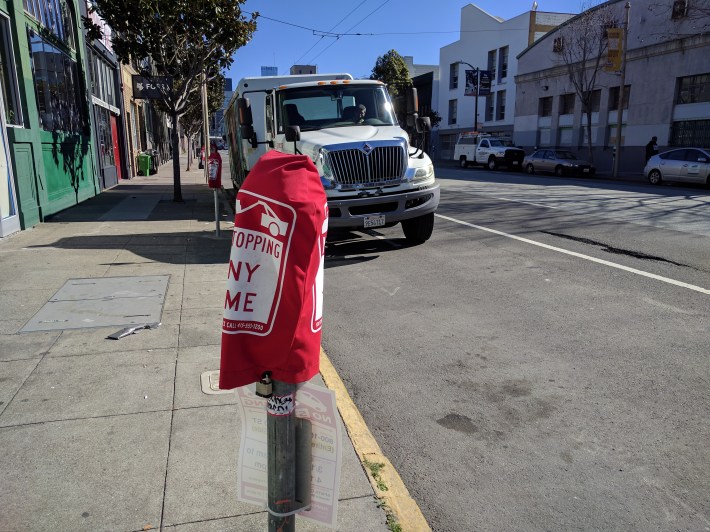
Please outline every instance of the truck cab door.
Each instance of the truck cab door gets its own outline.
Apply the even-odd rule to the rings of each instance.
[[[486,138],[480,141],[477,151],[476,149],[476,161],[479,162],[483,161],[483,162],[487,161],[490,150],[489,142]]]

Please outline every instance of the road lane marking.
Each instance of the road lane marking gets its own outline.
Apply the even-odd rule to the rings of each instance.
[[[335,392],[337,406],[351,441],[374,490],[378,498],[382,499],[395,516],[403,531],[412,532],[430,532],[431,529],[417,504],[411,496],[403,481],[392,464],[384,455],[379,445],[371,433],[357,407],[350,396],[343,382],[322,347],[320,351],[320,373],[327,387]],[[369,468],[364,466],[366,460],[373,463],[385,464],[379,475],[386,485],[386,492],[380,489]]]
[[[515,240],[572,256],[594,262],[667,283],[673,285],[685,288],[708,295],[710,295],[710,290],[701,287],[640,270],[612,262],[576,252],[553,246],[486,227],[473,224],[436,213],[436,217],[462,225],[477,229]]]

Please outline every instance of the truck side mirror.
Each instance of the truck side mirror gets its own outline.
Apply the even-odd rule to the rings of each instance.
[[[417,88],[411,87],[407,89],[406,105],[407,115],[417,113],[419,108],[418,101]]]
[[[414,128],[417,122],[418,118],[418,117],[417,113],[410,113],[408,112],[406,117],[406,121],[407,127],[412,128]]]
[[[285,138],[287,142],[295,142],[300,141],[300,126],[286,126],[285,131]]]
[[[417,133],[427,132],[431,131],[431,122],[430,117],[417,117],[416,122],[416,129]]]
[[[240,128],[240,132],[242,139],[250,141],[252,147],[255,148],[257,147],[257,138],[256,133],[252,125],[242,125]]]
[[[253,119],[250,104],[250,99],[241,97],[237,101],[239,124],[243,126],[253,126]]]

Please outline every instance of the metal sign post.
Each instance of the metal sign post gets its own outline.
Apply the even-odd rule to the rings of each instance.
[[[204,159],[203,164],[204,170],[205,182],[209,184],[209,157],[211,153],[211,147],[209,139],[208,106],[208,97],[206,73],[203,69],[201,90],[201,94],[203,117],[203,134],[204,138],[203,145],[203,155]],[[218,199],[218,192],[215,187],[214,192],[215,222],[216,237],[220,236],[219,204]]]
[[[268,484],[268,532],[295,532],[296,466],[296,434],[295,401],[296,385],[274,380],[273,385],[273,394],[267,401],[267,442]]]

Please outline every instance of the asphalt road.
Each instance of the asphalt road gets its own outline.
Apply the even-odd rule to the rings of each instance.
[[[706,189],[547,177],[469,169],[445,169],[437,172],[443,188],[433,238],[422,246],[407,247],[399,227],[331,235],[326,254],[324,347],[384,452],[394,464],[434,531],[491,530],[710,530],[710,192]]]

